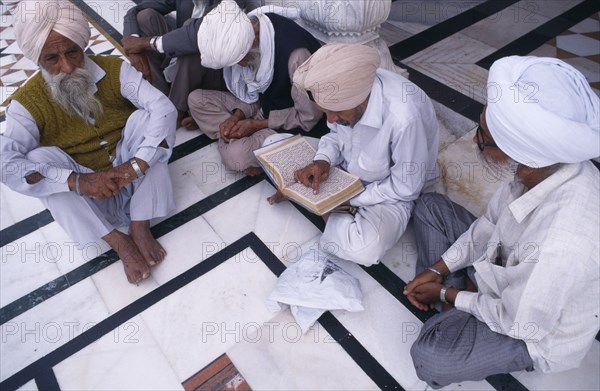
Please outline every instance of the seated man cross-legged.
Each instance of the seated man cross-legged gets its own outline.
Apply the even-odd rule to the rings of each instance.
[[[588,159],[600,156],[600,102],[582,74],[560,59],[512,56],[496,61],[490,69],[488,81],[497,93],[489,94],[474,141],[485,166],[514,177],[514,181],[502,185],[493,196],[484,215],[477,219],[465,209],[439,194],[425,194],[417,203],[414,213],[414,223],[418,252],[417,277],[406,285],[405,293],[414,305],[425,310],[441,302],[454,307],[431,318],[424,325],[411,351],[417,375],[434,388],[469,380],[482,380],[491,375],[519,371],[557,372],[577,367],[591,348],[600,326],[599,255],[600,219],[600,172]]]
[[[341,258],[365,265],[373,265],[396,243],[404,232],[411,215],[414,203],[424,188],[431,187],[438,177],[436,162],[439,134],[437,119],[431,102],[422,90],[400,75],[379,68],[380,56],[378,50],[362,45],[337,44],[324,46],[299,67],[294,76],[294,83],[309,94],[327,118],[330,133],[322,137],[313,163],[295,173],[298,180],[318,193],[319,183],[328,177],[329,167],[338,165],[347,171],[360,177],[366,189],[348,202],[357,210],[355,215],[348,213],[332,213],[328,218],[320,244],[324,250]]]
[[[167,165],[175,139],[176,109],[166,96],[143,79],[142,74],[116,57],[88,56],[83,53],[90,38],[90,27],[83,13],[71,2],[52,0],[41,2],[28,0],[19,3],[14,18],[14,28],[18,44],[27,58],[39,64],[42,70],[11,96],[11,102],[6,113],[6,130],[0,137],[2,182],[17,192],[41,199],[56,221],[81,248],[102,238],[115,250],[123,262],[128,281],[138,283],[150,275],[150,268],[163,260],[167,252],[150,233],[149,220],[167,215],[174,207],[172,188]],[[129,224],[129,235],[121,232],[115,228]]]

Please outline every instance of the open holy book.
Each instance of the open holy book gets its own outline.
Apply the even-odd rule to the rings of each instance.
[[[359,177],[348,173],[337,167],[331,167],[328,179],[320,183],[318,195],[313,194],[313,189],[296,182],[294,178],[294,172],[312,163],[316,151],[304,137],[295,136],[253,151],[265,171],[282,192],[290,199],[296,202],[317,215],[323,215],[361,192],[364,188]]]

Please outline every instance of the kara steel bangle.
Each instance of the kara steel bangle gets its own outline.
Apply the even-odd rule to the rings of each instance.
[[[80,196],[82,195],[80,189],[80,173],[76,173],[75,182],[75,188],[76,194]]]
[[[428,267],[427,270],[431,271],[438,275],[442,277],[444,277],[442,273],[438,270],[432,267]]]
[[[137,178],[140,178],[144,176],[144,174],[141,169],[135,158],[131,158],[133,159],[130,159],[130,163],[135,172],[137,176]]]
[[[446,287],[442,287],[440,291],[440,300],[444,303],[448,303],[445,296],[447,289]]]

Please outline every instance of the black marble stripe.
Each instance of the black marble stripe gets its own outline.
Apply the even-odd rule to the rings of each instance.
[[[82,10],[81,11],[87,15],[91,19],[107,34],[115,41],[120,44],[123,37],[121,33],[117,30],[100,15],[89,5],[83,0],[69,0]]]
[[[38,390],[43,391],[59,391],[61,390],[54,372],[52,368],[48,368],[48,369],[42,372],[42,373],[35,377],[35,382]]]
[[[564,31],[595,13],[600,11],[600,1],[596,0],[586,0],[540,26],[479,61],[476,64],[488,70],[495,61],[506,56],[515,55],[526,55],[544,44]]]
[[[285,269],[284,265],[254,233],[249,233],[227,247],[164,284],[99,323],[35,362],[29,365],[5,380],[0,385],[1,390],[15,390],[34,378],[40,389],[59,390],[52,368],[61,362],[70,357],[149,308],[153,305],[199,278],[246,249],[251,248],[255,253],[275,275],[279,276]],[[404,390],[395,380],[368,352],[351,334],[342,324],[329,313],[325,313],[319,320],[324,329],[334,338],[359,366],[377,385],[383,389]]]
[[[400,61],[411,56],[460,31],[518,2],[518,0],[490,0],[473,7],[455,16],[437,24],[398,43],[390,46],[390,52],[394,61]],[[424,8],[426,3],[421,3]]]
[[[0,231],[0,248],[23,237],[53,222],[54,220],[51,214],[47,209],[37,214],[22,220]],[[195,152],[214,142],[203,134],[173,148],[172,156],[168,162],[171,163]]]
[[[111,250],[82,265],[72,271],[53,280],[39,288],[1,308],[0,313],[0,325],[31,309],[52,297],[110,265],[119,259],[115,251]],[[151,228],[153,236],[159,238],[212,209],[227,200],[239,194],[263,180],[265,175],[253,177],[245,177],[169,218]]]
[[[361,265],[361,268],[391,294],[395,298],[400,302],[414,315],[424,323],[438,312],[433,310],[425,312],[419,310],[411,304],[403,293],[404,288],[406,284],[403,280],[383,264],[379,263],[368,267]],[[499,374],[485,378],[497,391],[523,391],[528,389],[510,374]],[[317,216],[320,222],[317,220],[315,226],[323,232],[325,224],[321,218]],[[311,214],[302,207],[296,204],[292,204],[304,215]],[[314,224],[316,219],[310,219]],[[378,382],[378,386],[383,388]]]
[[[484,106],[483,104],[445,84],[414,69],[400,62],[396,62],[397,65],[408,70],[409,74],[409,80],[418,86],[432,99],[442,104],[452,110],[475,122],[479,122],[480,116]]]

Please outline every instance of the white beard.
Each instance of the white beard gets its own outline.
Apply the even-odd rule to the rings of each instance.
[[[103,108],[101,103],[95,95],[94,88],[94,82],[90,65],[91,60],[85,57],[84,64],[82,68],[76,68],[70,75],[63,72],[53,75],[43,68],[41,68],[42,75],[54,101],[60,105],[67,113],[80,115],[88,123],[90,118],[97,120],[103,115]]]
[[[499,181],[506,181],[510,179],[514,179],[516,174],[519,163],[508,157],[505,162],[501,163],[498,162],[486,157],[483,152],[476,148],[476,153],[479,161],[482,165],[484,170],[493,178]]]

